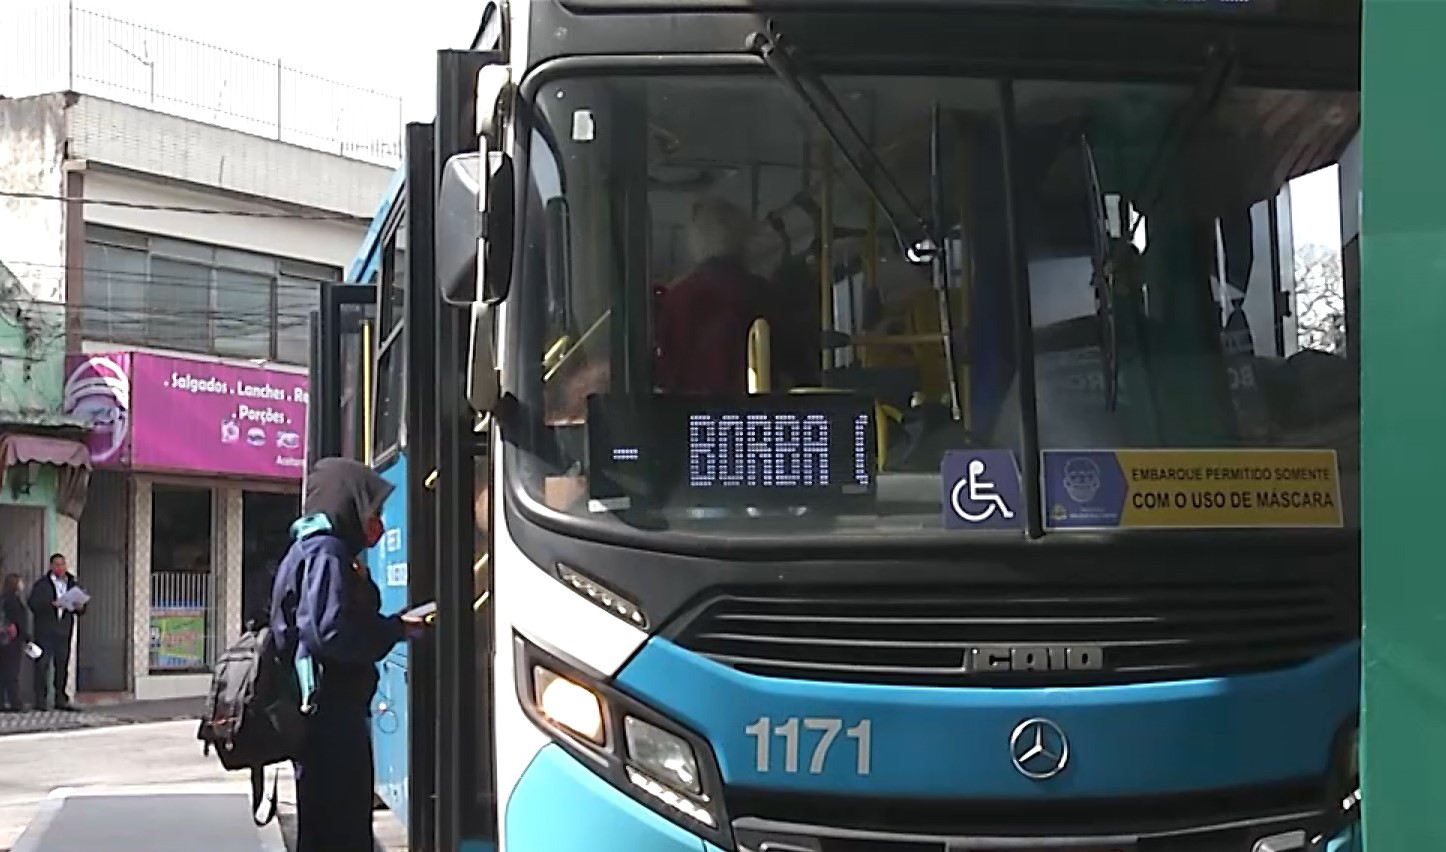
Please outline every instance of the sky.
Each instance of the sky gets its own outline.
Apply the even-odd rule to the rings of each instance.
[[[264,58],[280,58],[289,65],[321,76],[403,97],[403,117],[409,121],[429,121],[434,113],[434,66],[436,49],[468,46],[476,30],[484,4],[481,0],[407,0],[397,3],[374,0],[249,0],[239,3],[198,3],[193,0],[76,0],[79,7],[151,26],[160,30]]]
[[[1333,166],[1296,179],[1291,185],[1292,225],[1296,244],[1315,243],[1334,250],[1340,247],[1340,203],[1338,169]]]

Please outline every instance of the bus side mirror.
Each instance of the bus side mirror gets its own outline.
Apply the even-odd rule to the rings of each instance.
[[[504,300],[508,292],[512,271],[514,240],[515,181],[512,158],[504,153],[489,153],[489,177],[484,222],[483,269],[480,277],[484,288],[483,298],[491,304]]]
[[[444,302],[457,306],[469,306],[478,300],[477,281],[482,279],[483,297],[490,302],[505,298],[512,267],[514,182],[511,158],[504,153],[470,152],[453,156],[445,163],[437,200],[435,260],[438,285]]]

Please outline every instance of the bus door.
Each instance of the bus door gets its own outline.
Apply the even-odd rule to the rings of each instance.
[[[311,348],[306,454],[307,470],[320,458],[340,455],[363,460],[370,423],[368,418],[370,389],[377,289],[374,284],[329,284],[323,284],[319,309],[311,314]]]

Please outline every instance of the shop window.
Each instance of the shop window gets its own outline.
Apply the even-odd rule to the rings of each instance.
[[[84,298],[96,309],[84,311],[84,329],[87,336],[119,341],[144,339],[146,332],[145,284],[148,272],[148,254],[143,250],[99,243],[87,243],[85,250],[85,271]]]
[[[213,492],[208,488],[155,485],[153,491],[151,550],[150,627],[150,673],[208,672],[216,658],[223,621],[215,610],[217,576],[213,529]]]
[[[183,350],[209,350],[212,342],[209,320],[211,311],[210,295],[207,291],[211,270],[203,264],[157,257],[151,259],[151,277],[145,289],[145,327],[150,345]]]
[[[290,526],[300,513],[299,495],[292,493],[247,492],[243,492],[242,513],[242,538],[243,542],[241,619],[243,623],[253,620],[265,621],[268,616],[267,605],[274,576],[291,543]]]
[[[262,274],[217,268],[214,272],[216,310],[213,324],[215,332],[214,346],[216,353],[229,356],[262,359],[270,358],[272,348],[271,342],[274,313],[272,309],[272,277]]]
[[[339,268],[103,227],[88,227],[81,310],[84,333],[88,339],[112,343],[157,346],[184,351],[302,364],[308,360],[308,316],[318,305],[321,282],[340,280]]]
[[[289,276],[284,274],[277,283],[276,334],[276,360],[283,363],[303,364],[308,362],[310,340],[309,315],[319,308],[320,288],[318,281]]]

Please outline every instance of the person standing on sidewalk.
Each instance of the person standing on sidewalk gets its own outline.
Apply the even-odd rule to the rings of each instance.
[[[421,620],[411,615],[383,615],[379,590],[357,558],[382,538],[381,506],[394,487],[365,465],[351,459],[331,457],[317,461],[307,478],[302,515],[291,527],[294,542],[278,569],[271,594],[271,626],[283,652],[294,651],[305,659],[316,680],[295,771],[297,804],[297,852],[372,852],[373,759],[370,729],[371,701],[378,684],[377,665],[402,638],[422,630]]]
[[[18,573],[6,574],[0,587],[0,622],[3,626],[4,635],[0,635],[0,712],[15,712],[23,709],[19,680],[24,648],[31,638],[27,623],[29,619],[25,602],[21,595],[22,582]]]
[[[49,569],[31,588],[28,600],[28,606],[33,616],[32,631],[36,643],[42,650],[42,656],[34,662],[35,709],[48,710],[48,686],[53,687],[54,708],[58,710],[74,710],[67,692],[71,639],[75,626],[75,617],[85,614],[84,604],[68,611],[61,603],[61,597],[77,584],[76,578],[69,572],[65,556],[56,552],[49,558]],[[47,685],[47,669],[51,670]]]

